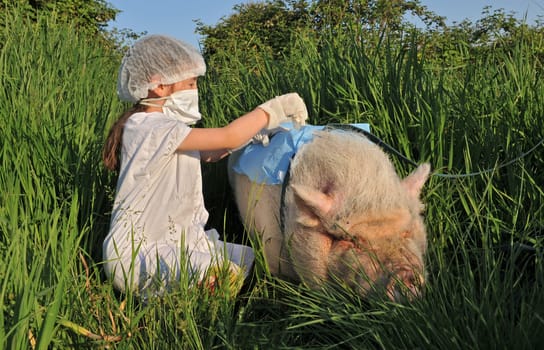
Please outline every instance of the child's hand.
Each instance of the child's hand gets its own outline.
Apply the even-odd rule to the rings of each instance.
[[[201,158],[202,161],[207,162],[215,162],[220,160],[229,155],[229,152],[225,149],[221,149],[223,150],[209,151],[202,151],[200,152]]]
[[[242,287],[244,279],[244,275],[242,269],[237,265],[233,263],[229,263],[228,269],[221,265],[219,266],[214,266],[209,269],[205,279],[199,282],[199,286],[206,288],[213,294],[221,290],[229,290],[232,295],[237,295]],[[227,283],[229,286],[222,286],[221,283]]]
[[[264,110],[269,116],[269,121],[266,129],[272,129],[278,127],[283,122],[292,121],[296,129],[302,125],[305,125],[308,115],[307,109],[305,104],[301,97],[296,93],[289,93],[284,95],[278,96],[258,106],[260,108]]]

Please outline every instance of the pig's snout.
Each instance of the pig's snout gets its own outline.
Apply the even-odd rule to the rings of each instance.
[[[402,255],[402,258],[396,257],[396,259],[389,256],[379,256],[376,251],[371,251],[363,250],[351,247],[348,254],[342,255],[337,261],[339,264],[333,272],[349,280],[349,271],[351,270],[353,274],[352,286],[364,295],[383,295],[384,291],[387,297],[393,301],[400,302],[413,300],[421,296],[425,281],[423,267],[415,256],[410,256]],[[350,244],[344,243],[335,246],[347,248]]]
[[[399,270],[393,274],[387,287],[387,296],[393,301],[413,300],[413,299],[421,296],[424,282],[424,278],[420,272],[413,268],[406,267]]]

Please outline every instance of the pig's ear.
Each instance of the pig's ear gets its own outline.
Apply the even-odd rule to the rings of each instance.
[[[411,197],[415,198],[419,198],[422,188],[428,178],[430,171],[430,163],[425,163],[420,165],[417,169],[404,179],[402,181],[403,186]]]
[[[297,222],[306,227],[315,227],[320,224],[321,220],[332,208],[334,201],[332,197],[320,191],[307,186],[299,185],[291,185],[294,194],[295,200],[298,210]]]

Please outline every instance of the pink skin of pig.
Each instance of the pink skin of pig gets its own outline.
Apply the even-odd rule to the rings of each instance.
[[[420,294],[425,281],[424,256],[427,244],[425,226],[421,214],[423,207],[419,197],[430,171],[429,164],[420,165],[415,171],[404,179],[400,179],[387,155],[380,148],[357,133],[341,131],[319,131],[312,142],[302,146],[292,161],[289,180],[284,199],[284,233],[280,232],[280,214],[281,186],[252,183],[246,176],[231,171],[229,175],[238,208],[245,225],[256,236],[263,249],[266,262],[273,275],[317,288],[324,283],[344,283],[363,296],[382,290],[393,300],[410,299]],[[237,158],[235,153],[231,162]]]

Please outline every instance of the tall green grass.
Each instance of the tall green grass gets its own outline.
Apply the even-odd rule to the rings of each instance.
[[[101,243],[106,233],[116,177],[105,173],[100,164],[100,149],[109,127],[124,107],[115,96],[116,72],[121,56],[100,47],[96,40],[41,15],[31,24],[16,10],[5,15],[8,24],[0,34],[0,95],[0,292],[3,310],[0,314],[0,348],[42,348],[114,347],[123,349],[176,348],[410,348],[460,349],[465,348],[538,348],[544,333],[543,206],[543,146],[505,166],[500,165],[537,146],[543,137],[544,84],[542,78],[541,44],[521,39],[509,49],[482,51],[460,48],[455,65],[431,59],[419,37],[408,35],[400,42],[377,36],[360,43],[356,34],[340,33],[318,39],[303,35],[293,40],[292,55],[279,63],[264,57],[246,57],[242,49],[238,55],[216,56],[200,85],[204,126],[220,126],[254,107],[264,100],[286,91],[298,91],[308,104],[312,124],[370,122],[373,133],[416,162],[431,161],[435,171],[424,191],[429,249],[427,257],[429,279],[425,296],[406,306],[379,299],[362,300],[347,288],[332,287],[317,291],[274,279],[266,271],[259,249],[255,276],[238,297],[221,288],[216,294],[182,284],[177,292],[143,303],[132,295],[118,294],[101,274]],[[211,214],[210,225],[224,231],[227,239],[243,241],[243,228],[238,221],[226,180],[225,162],[204,166],[206,202]],[[392,156],[400,175],[408,174],[412,166]]]
[[[104,83],[115,79],[115,57],[110,57],[89,38],[76,36],[75,29],[63,28],[50,19],[41,17],[32,25],[21,14],[7,12],[1,34],[0,73],[1,84],[0,95],[0,142],[2,170],[0,174],[0,231],[1,235],[0,274],[2,278],[0,293],[4,302],[0,322],[0,347],[25,348],[32,344],[42,349],[57,342],[58,317],[67,306],[66,292],[73,281],[74,273],[80,273],[77,263],[79,254],[93,255],[104,225],[102,218],[109,199],[108,195],[110,183],[100,167],[100,150],[106,123],[119,109],[119,104],[111,97],[114,91]]]

